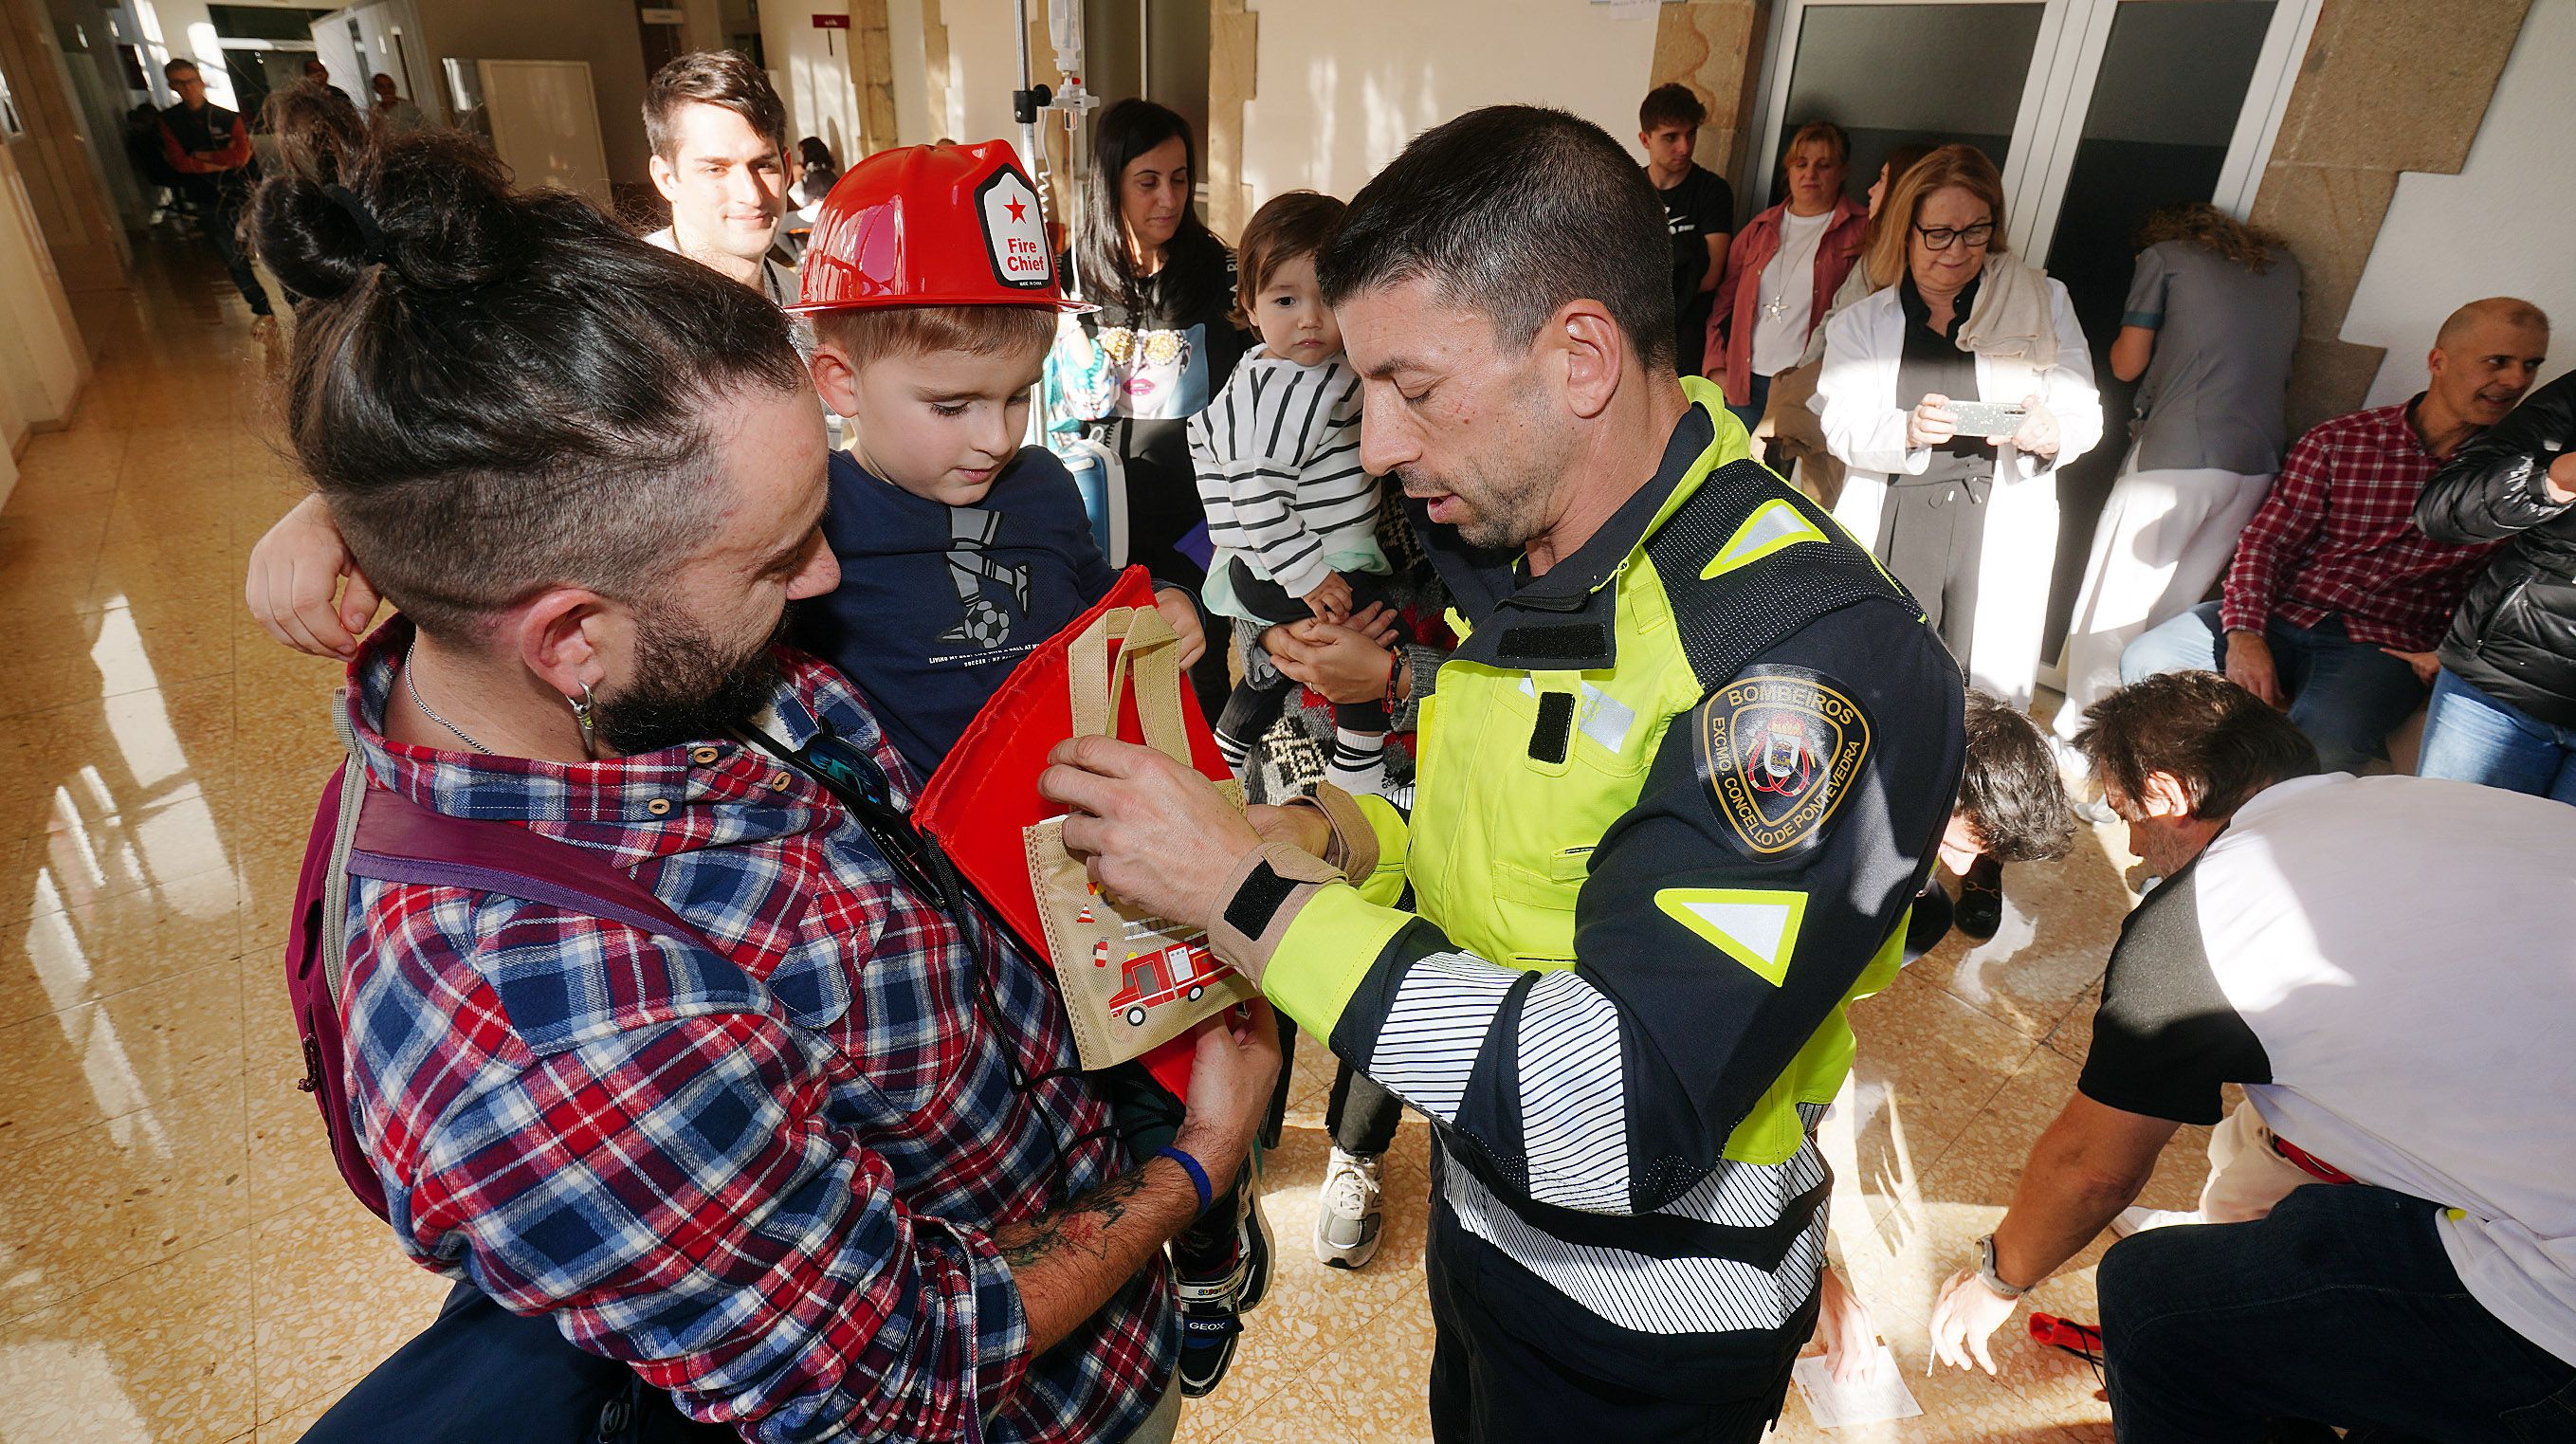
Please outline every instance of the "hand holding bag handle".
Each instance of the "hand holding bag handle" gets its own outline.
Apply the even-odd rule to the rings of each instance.
[[[1068,679],[1074,736],[1116,736],[1118,702],[1130,678],[1146,745],[1195,771],[1181,709],[1177,634],[1154,607],[1116,608],[1105,613],[1068,652]],[[1114,661],[1108,656],[1112,640],[1119,643]]]
[[[1023,833],[1031,884],[1081,1065],[1090,1070],[1161,1050],[1206,1016],[1258,995],[1254,987],[1207,954],[1203,932],[1149,916],[1124,914],[1113,897],[1088,884],[1083,864],[1062,848],[1062,817],[1031,824]],[[1149,605],[1109,609],[1075,638],[1067,652],[1066,686],[1075,736],[1116,736],[1122,695],[1132,695],[1146,744],[1195,772],[1183,710],[1177,636],[1158,610]],[[1176,1096],[1186,1092],[1188,1054],[1185,1050],[1148,1067]],[[1211,781],[1237,808],[1242,804],[1236,784]]]

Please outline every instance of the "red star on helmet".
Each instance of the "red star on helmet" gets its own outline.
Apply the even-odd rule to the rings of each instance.
[[[1025,219],[1025,203],[1014,197],[1006,202],[1005,207],[1014,223]]]

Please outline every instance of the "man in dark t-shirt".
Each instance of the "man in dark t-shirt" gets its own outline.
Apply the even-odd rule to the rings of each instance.
[[[1733,223],[1734,197],[1729,182],[1691,160],[1697,135],[1706,118],[1705,106],[1687,86],[1671,82],[1650,92],[1641,106],[1639,140],[1647,155],[1646,170],[1664,205],[1673,251],[1673,278],[1676,307],[1677,373],[1693,376],[1702,372],[1704,339],[1714,292],[1720,282]]]

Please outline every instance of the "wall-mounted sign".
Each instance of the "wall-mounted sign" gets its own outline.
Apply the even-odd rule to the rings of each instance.
[[[851,21],[849,14],[845,14],[816,14],[811,17],[812,27],[822,29],[850,29]]]
[[[657,25],[681,25],[686,23],[685,11],[675,7],[643,7],[639,12],[641,23]]]

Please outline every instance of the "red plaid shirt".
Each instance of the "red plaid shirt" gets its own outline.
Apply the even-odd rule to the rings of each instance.
[[[2309,430],[2290,451],[2265,501],[2243,533],[2223,592],[2222,626],[2260,633],[2271,616],[2307,629],[2339,616],[2353,641],[2420,653],[2436,648],[2467,588],[2502,543],[2455,545],[2430,540],[2410,520],[2419,491],[2441,463],[2422,443],[2409,419],[2415,401],[2336,417]]]
[[[399,1243],[428,1268],[469,1279],[513,1312],[548,1314],[582,1348],[627,1361],[696,1418],[733,1424],[747,1439],[1076,1441],[1120,1437],[1144,1419],[1171,1376],[1176,1326],[1167,1274],[1149,1269],[1056,1349],[1032,1358],[1018,1293],[989,1231],[1061,1205],[1124,1168],[1106,1108],[1080,1074],[1059,995],[1040,970],[973,919],[964,928],[902,886],[840,804],[801,772],[732,739],[579,766],[449,752],[391,742],[377,728],[409,627],[383,628],[354,663],[343,701],[374,782],[451,815],[510,821],[609,856],[714,944],[699,947],[553,907],[451,887],[353,880],[344,1002],[356,1124],[384,1184]],[[878,762],[907,806],[919,785],[854,691],[828,665],[797,656],[764,729],[800,747],[825,723]]]

